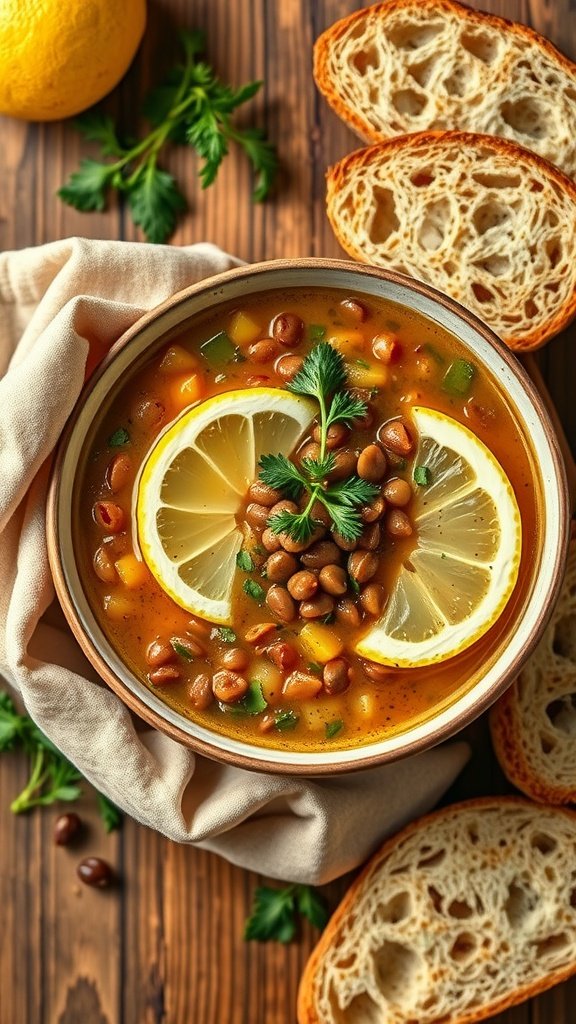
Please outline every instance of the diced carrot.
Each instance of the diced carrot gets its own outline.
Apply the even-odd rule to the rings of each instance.
[[[194,373],[188,376],[177,378],[170,388],[170,396],[173,406],[178,410],[182,409],[197,402],[204,396],[205,390],[204,376],[200,373]]]
[[[127,597],[118,593],[113,593],[105,596],[103,602],[106,615],[114,622],[120,622],[131,617],[134,610],[133,602]]]
[[[122,583],[129,589],[137,589],[149,582],[150,578],[149,570],[143,562],[138,560],[133,553],[127,553],[115,562],[115,567]]]
[[[182,374],[191,372],[197,370],[200,364],[199,358],[180,345],[173,345],[168,348],[160,364],[160,370],[165,372]]]
[[[366,340],[363,332],[357,329],[349,328],[332,329],[326,337],[326,341],[339,352],[344,358],[348,358],[352,360],[365,350]]]

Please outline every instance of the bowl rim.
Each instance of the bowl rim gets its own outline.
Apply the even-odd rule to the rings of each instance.
[[[396,761],[429,749],[459,732],[490,707],[512,682],[540,640],[555,606],[563,579],[569,540],[570,502],[566,471],[555,431],[543,397],[516,356],[483,321],[459,303],[430,285],[394,271],[332,258],[308,257],[300,259],[287,258],[242,265],[204,279],[179,291],[142,315],[118,338],[86,382],[62,433],[52,465],[46,504],[46,532],[49,563],[57,596],[69,626],[84,654],[103,680],[129,709],[150,725],[193,751],[214,760],[250,770],[301,776],[322,776],[357,771]],[[526,643],[489,691],[471,700],[470,705],[445,723],[434,725],[433,717],[426,722],[431,726],[425,735],[402,742],[392,750],[372,751],[364,757],[345,760],[346,750],[333,750],[344,757],[336,762],[302,763],[273,760],[274,748],[261,748],[268,756],[260,758],[219,746],[221,734],[213,732],[213,742],[191,734],[161,715],[119,678],[84,628],[66,577],[59,526],[62,467],[81,412],[87,400],[118,355],[140,333],[194,297],[215,292],[229,282],[271,273],[297,269],[348,272],[398,285],[425,297],[472,328],[493,348],[517,380],[539,419],[551,453],[553,475],[557,485],[559,521],[559,540],[550,574],[551,582]],[[155,342],[163,335],[159,330]]]

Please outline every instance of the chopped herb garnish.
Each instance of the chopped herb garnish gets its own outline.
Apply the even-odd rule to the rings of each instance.
[[[234,88],[220,81],[206,61],[199,59],[205,48],[203,33],[180,31],[182,57],[170,70],[166,80],[146,97],[143,113],[151,128],[143,138],[122,140],[111,117],[99,109],[88,110],[75,123],[87,139],[100,144],[102,161],[85,158],[58,193],[63,201],[81,211],[104,210],[110,193],[115,191],[125,196],[133,222],[142,228],[148,242],[164,243],[174,230],[178,217],[186,207],[185,198],[173,176],[158,165],[167,142],[192,146],[202,161],[199,172],[202,189],[213,183],[232,143],[238,145],[249,159],[255,174],[254,201],[262,201],[269,192],[278,164],[275,150],[259,128],[235,124],[235,111],[254,97],[263,84],[258,80]]]
[[[426,486],[431,482],[431,471],[429,467],[421,465],[414,467],[413,478],[417,485]]]
[[[262,603],[265,597],[265,592],[261,585],[252,579],[246,579],[243,584],[243,589],[245,593],[259,603]]]
[[[356,595],[360,595],[360,586],[358,582],[351,575],[348,578],[349,585],[352,590]]]
[[[234,643],[237,638],[235,631],[231,628],[226,626],[218,627],[217,633],[220,640],[227,643]]]
[[[330,722],[325,722],[325,733],[327,739],[331,739],[337,735],[342,729],[344,725],[343,721],[341,719],[337,719]]]
[[[312,324],[308,326],[308,331],[309,339],[313,342],[318,342],[322,341],[325,337],[327,329],[326,326],[317,324]]]
[[[192,661],[194,656],[190,650],[182,643],[175,639],[171,639],[170,642],[173,649],[178,655],[188,661]]]
[[[365,369],[370,369],[370,364],[365,360],[358,358],[354,360],[355,364]]]
[[[309,670],[316,673],[320,673],[324,670],[323,669],[321,665],[315,662],[309,662],[308,665]]]
[[[200,349],[201,354],[212,367],[220,367],[235,360],[236,356],[236,347],[231,340],[225,331],[221,331],[201,344]]]
[[[431,344],[427,342],[421,346],[421,350],[425,353],[431,356],[432,359],[440,366],[445,365],[446,360],[435,347]]]
[[[441,554],[441,559],[446,559],[447,557],[445,553],[443,551]]]
[[[334,612],[330,612],[321,618],[321,622],[325,624],[330,624],[334,622],[335,620],[335,616]]]
[[[310,886],[301,884],[293,884],[284,888],[258,887],[255,892],[251,914],[246,923],[244,936],[246,940],[266,941],[271,940],[288,943],[296,936],[296,913],[306,917],[316,928],[323,929],[326,925],[329,917],[327,908],[323,898],[318,891]]]
[[[280,731],[288,731],[294,729],[299,721],[299,717],[292,710],[276,711],[275,720],[275,726]]]
[[[247,714],[252,715],[260,714],[266,709],[268,705],[263,695],[262,684],[259,680],[254,680],[249,683],[249,688],[244,698],[239,702],[244,708]]]
[[[459,396],[464,396],[469,393],[476,370],[475,366],[466,360],[462,359],[456,359],[450,365],[444,376],[442,383],[442,389],[451,394]]]
[[[321,342],[307,355],[301,368],[287,387],[294,393],[314,397],[320,408],[320,450],[317,459],[304,459],[299,469],[283,455],[264,455],[260,461],[260,478],[268,485],[282,491],[287,498],[298,499],[304,491],[309,499],[300,513],[284,511],[268,519],[268,526],[276,533],[285,533],[295,541],[307,541],[317,527],[311,509],[318,500],[330,514],[334,530],[347,540],[356,540],[362,532],[363,525],[359,509],[370,502],[379,492],[376,486],[356,476],[326,486],[325,478],[333,465],[333,457],[326,447],[328,428],[335,423],[351,424],[353,420],[366,414],[366,404],[355,395],[346,390],[346,375],[344,361],[340,353],[327,343]]]
[[[407,462],[406,458],[401,457],[393,463],[394,468],[400,471],[406,470],[407,466]]]
[[[103,794],[97,792],[97,799],[98,809],[104,825],[106,832],[110,833],[120,828],[122,821],[122,813],[117,806],[113,803]]]
[[[108,439],[108,447],[118,447],[126,445],[130,442],[130,436],[128,432],[125,428],[121,427],[116,430]]]
[[[237,567],[246,572],[251,572],[254,568],[254,563],[249,551],[242,549],[236,554],[236,561]]]

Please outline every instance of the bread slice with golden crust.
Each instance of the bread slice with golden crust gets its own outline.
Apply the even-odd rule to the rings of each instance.
[[[490,724],[495,753],[508,779],[522,791],[536,800],[553,804],[576,804],[576,540],[572,540],[566,574],[560,598],[542,639],[516,681],[491,710]]]
[[[541,992],[576,972],[576,813],[538,806],[519,798],[492,798],[455,805],[418,820],[386,843],[355,882],[336,911],[305,968],[298,997],[298,1024],[467,1024],[484,1019]]]
[[[568,324],[576,313],[576,183],[530,151],[496,137],[459,132],[423,133],[401,136],[347,155],[327,172],[327,213],[339,242],[354,259],[410,275],[424,281],[453,297],[485,321],[511,348],[521,351],[537,348]]]
[[[407,132],[454,129],[496,135],[519,143],[558,165],[570,176],[576,176],[576,66],[543,37],[527,27],[490,14],[476,12],[452,0],[391,0],[358,11],[328,28],[316,42],[314,60],[315,81],[336,113],[367,141],[378,141]]]

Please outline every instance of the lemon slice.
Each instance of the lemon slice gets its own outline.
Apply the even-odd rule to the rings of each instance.
[[[412,515],[417,537],[416,546],[401,569],[381,619],[364,635],[355,648],[359,654],[382,664],[404,667],[426,665],[451,658],[478,640],[497,620],[510,597],[518,575],[522,543],[520,514],[514,492],[505,472],[488,448],[468,429],[445,414],[416,406],[411,412],[420,437],[414,464],[429,469],[430,484],[416,488]]]
[[[180,606],[197,615],[215,622],[228,623],[231,618],[231,598],[236,556],[244,538],[236,520],[250,484],[256,478],[260,456],[271,452],[288,454],[314,418],[316,409],[312,401],[279,389],[258,388],[224,392],[183,413],[157,440],[144,465],[137,490],[135,514],[140,552],[161,587]]]

